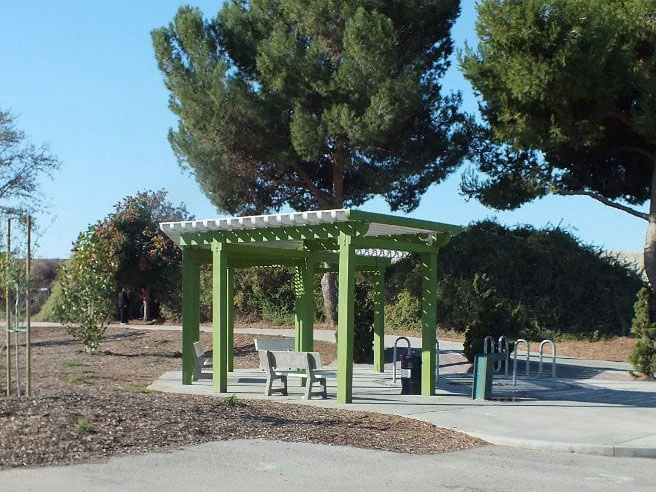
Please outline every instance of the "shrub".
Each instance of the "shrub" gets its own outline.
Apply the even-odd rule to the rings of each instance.
[[[387,327],[406,330],[421,330],[421,302],[418,296],[414,295],[408,290],[404,288],[396,297],[395,302],[386,305],[385,310],[385,323]]]
[[[634,348],[630,356],[630,361],[637,371],[653,379],[656,374],[656,324],[654,321],[655,310],[654,295],[646,288],[642,288],[639,292],[634,307],[635,315],[632,325],[632,332],[638,339]]]
[[[465,331],[464,355],[472,363],[476,354],[483,353],[483,339],[487,336],[492,336],[496,342],[500,336],[504,335],[511,339],[517,336],[520,330],[521,322],[521,306],[511,311],[496,295],[494,289],[490,287],[491,281],[486,275],[476,274],[473,284],[473,289],[479,300],[479,308],[473,316]]]
[[[65,326],[69,334],[84,344],[88,352],[96,353],[100,344],[100,340],[114,313],[114,296],[115,288],[114,277],[116,264],[107,254],[95,232],[95,228],[91,227],[87,232],[80,235],[76,243],[76,250],[73,258],[67,265],[62,265],[59,276],[61,291],[60,303],[55,306],[55,318]]]
[[[357,273],[356,278],[355,299],[354,330],[353,360],[357,363],[370,363],[373,359],[373,335],[374,313],[374,301],[373,297],[374,283],[371,274],[365,273]]]
[[[78,419],[77,426],[77,428],[78,432],[83,433],[87,433],[92,430],[91,429],[91,425],[87,420],[83,419]]]
[[[632,267],[594,247],[583,245],[568,232],[558,228],[538,230],[525,226],[510,229],[490,221],[473,224],[440,251],[439,304],[438,314],[440,323],[459,331],[464,329],[480,298],[473,290],[473,279],[477,273],[486,273],[497,297],[508,306],[523,305],[526,318],[521,334],[530,338],[539,337],[547,331],[556,335],[574,335],[582,337],[624,335],[629,334],[636,292],[645,285],[639,273]]]

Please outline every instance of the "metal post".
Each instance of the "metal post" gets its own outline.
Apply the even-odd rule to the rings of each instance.
[[[529,377],[530,355],[530,345],[528,341],[524,339],[518,339],[515,343],[513,354],[513,385],[516,385],[517,371],[517,362],[518,348],[521,343],[525,343],[527,351],[526,356],[526,369],[525,367],[526,376]]]
[[[338,298],[338,367],[337,390],[337,399],[339,403],[352,403],[353,353],[354,321],[355,277],[355,248],[352,241],[352,236],[340,231],[339,240],[339,275]]]
[[[542,371],[544,346],[547,344],[550,344],[552,349],[552,366],[551,368],[552,384],[554,388],[556,385],[556,371],[557,367],[556,352],[556,345],[554,341],[550,340],[543,340],[540,345],[540,375]]]
[[[31,216],[27,215],[27,241],[26,264],[26,294],[25,302],[26,318],[25,335],[26,357],[26,395],[31,397],[31,327],[30,304],[30,286],[31,264]]]
[[[435,353],[437,301],[437,252],[422,254],[422,353],[421,394],[424,396],[431,396],[435,394]]]
[[[385,273],[385,269],[380,269],[375,272],[374,311],[374,373],[380,373],[384,372],[384,364],[385,360],[384,353],[385,349],[384,338],[384,322],[385,294],[384,277]]]
[[[226,351],[227,371],[231,373],[234,369],[234,269],[227,269],[226,282],[227,282],[226,289],[227,329],[228,331],[227,336]]]
[[[396,368],[397,356],[397,345],[400,340],[405,340],[407,344],[407,355],[410,356],[411,354],[411,343],[407,337],[401,336],[396,339],[394,343],[393,350],[393,382],[396,383],[396,376],[397,372]]]
[[[216,392],[224,393],[227,392],[227,363],[226,356],[227,334],[228,330],[227,323],[227,271],[228,255],[223,243],[215,241],[212,243],[213,259],[213,387]]]
[[[183,326],[182,335],[182,383],[186,385],[192,384],[195,362],[193,343],[199,340],[200,302],[200,265],[195,256],[193,248],[187,247],[182,247],[182,322]]]
[[[11,218],[7,218],[7,247],[6,256],[5,275],[6,279],[5,290],[6,304],[5,302],[6,314],[6,384],[6,391],[8,397],[11,393],[11,326],[10,303],[9,296],[10,292],[9,288],[10,276],[11,246]]]

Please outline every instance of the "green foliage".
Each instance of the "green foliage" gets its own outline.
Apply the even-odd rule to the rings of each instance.
[[[638,293],[637,300],[634,307],[635,316],[632,324],[632,333],[638,339],[629,359],[637,371],[652,378],[656,376],[656,323],[652,321],[654,318],[654,312],[655,306],[653,294],[646,288],[642,288]]]
[[[159,391],[150,389],[144,385],[125,385],[120,388],[123,392],[135,394],[151,394],[162,393]]]
[[[520,335],[530,339],[540,338],[547,333],[552,335],[569,334],[581,337],[604,336],[625,335],[629,333],[634,295],[645,284],[635,268],[590,246],[583,245],[569,233],[559,228],[538,230],[525,226],[508,229],[488,220],[472,225],[443,248],[439,258],[441,270],[438,288],[439,302],[438,316],[441,324],[461,332],[481,305],[472,285],[476,273],[487,274],[492,288],[501,302],[510,307],[522,306],[525,317]]]
[[[559,228],[551,228],[539,230],[524,226],[509,229],[489,220],[472,224],[442,249],[438,258],[440,271],[438,275],[438,324],[444,328],[463,332],[472,321],[480,317],[481,297],[475,293],[473,282],[477,274],[488,276],[488,289],[493,289],[496,300],[511,309],[519,308],[517,314],[522,320],[519,335],[530,339],[578,337],[596,338],[629,334],[635,294],[645,283],[635,268],[590,246],[583,245],[569,233]],[[407,327],[420,322],[419,312],[413,317],[414,306],[418,306],[421,293],[420,263],[418,258],[411,256],[395,263],[389,268],[386,278],[387,290],[387,324],[401,318]]]
[[[230,396],[223,398],[219,400],[219,406],[226,407],[241,407],[245,406],[245,403],[240,400],[236,395],[230,395]]]
[[[421,302],[419,296],[406,289],[402,289],[399,293],[394,301],[386,305],[385,310],[385,326],[394,329],[421,331]]]
[[[52,284],[50,295],[48,297],[34,317],[33,316],[34,321],[43,322],[57,322],[56,306],[63,302],[61,284],[61,283],[58,277]]]
[[[77,424],[76,423],[78,432],[83,433],[87,433],[92,430],[91,424],[86,420],[84,419],[78,419]]]
[[[92,380],[90,376],[86,374],[68,374],[65,378],[66,382],[72,384],[81,385],[92,384]]]
[[[470,362],[474,361],[475,355],[483,353],[483,341],[486,336],[492,336],[496,343],[500,336],[505,335],[511,340],[517,337],[520,331],[522,323],[520,306],[511,311],[497,296],[494,289],[490,287],[491,282],[487,275],[477,273],[474,278],[473,285],[473,290],[478,300],[478,308],[471,320],[466,327],[463,354]]]
[[[65,368],[77,367],[82,366],[82,363],[79,361],[71,359],[65,359],[63,360],[62,361],[62,366]]]
[[[236,214],[278,209],[285,205],[297,210],[361,205],[374,194],[381,194],[394,209],[412,210],[428,186],[445,178],[465,158],[470,138],[470,120],[459,111],[460,95],[441,95],[441,79],[447,70],[452,49],[450,30],[459,12],[459,0],[395,1],[254,0],[250,2],[225,2],[216,19],[204,20],[198,8],[180,7],[171,25],[152,31],[154,53],[170,94],[170,108],[179,118],[178,128],[169,132],[169,140],[182,167],[191,169],[204,192],[219,209]]]
[[[117,261],[115,280],[117,286],[127,288],[141,303],[140,292],[143,287],[152,297],[170,310],[180,310],[181,272],[181,251],[159,228],[159,222],[188,220],[193,218],[182,204],[176,207],[167,200],[167,191],[145,191],[125,198],[115,206],[114,212],[96,225],[97,235],[105,248],[106,254]]]
[[[75,253],[72,259],[60,268],[59,279],[61,290],[61,303],[55,306],[55,318],[65,326],[69,334],[84,344],[88,352],[95,353],[98,349],[103,334],[114,313],[113,299],[116,288],[115,277],[117,266],[116,259],[107,253],[107,249],[98,235],[96,227],[91,227],[84,233],[80,234],[76,242]]]
[[[481,0],[478,5],[477,33],[480,40],[477,51],[466,49],[460,60],[465,75],[483,99],[481,110],[486,126],[472,155],[489,179],[480,182],[475,176],[465,184],[465,189],[484,203],[499,208],[511,208],[550,191],[568,193],[593,192],[609,199],[620,199],[632,204],[640,204],[649,198],[656,140],[656,26],[653,15],[655,4],[653,0]]]
[[[370,363],[373,359],[373,335],[374,313],[374,301],[373,297],[375,285],[371,273],[356,273],[354,328],[353,361],[357,363]]]

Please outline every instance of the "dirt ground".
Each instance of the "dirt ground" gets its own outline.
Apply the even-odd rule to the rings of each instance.
[[[563,356],[597,360],[603,360],[619,362],[629,362],[629,356],[637,340],[631,337],[616,337],[609,340],[592,341],[584,340],[560,341],[556,342],[558,355]],[[440,331],[438,334],[440,340],[464,342],[464,334],[448,331]],[[390,330],[389,333],[401,336],[420,336],[420,333],[414,331]],[[531,351],[539,349],[539,341],[531,341]],[[550,349],[546,349],[548,354]]]
[[[275,403],[271,401],[247,401],[188,395],[163,394],[149,391],[146,387],[165,371],[179,369],[181,362],[181,333],[177,331],[149,331],[137,328],[108,328],[97,356],[89,354],[61,328],[39,328],[34,330],[32,358],[33,389],[31,398],[0,397],[0,467],[47,465],[91,461],[117,454],[144,452],[194,444],[211,440],[246,438],[265,438],[362,447],[410,453],[431,453],[446,452],[485,445],[483,441],[456,432],[413,420],[394,416]],[[235,335],[235,367],[257,367],[258,359],[251,335]],[[335,344],[315,341],[315,349],[321,352],[325,362],[329,363],[335,358]],[[211,334],[201,333],[201,340],[206,348],[211,346]],[[0,370],[5,375],[5,352],[0,351]],[[6,392],[4,377],[1,377],[0,392]]]

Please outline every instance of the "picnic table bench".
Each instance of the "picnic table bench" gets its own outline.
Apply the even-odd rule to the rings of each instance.
[[[326,377],[329,372],[332,376],[332,371],[322,371],[323,364],[321,354],[317,352],[301,352],[259,350],[260,363],[267,375],[264,395],[269,396],[274,392],[279,392],[287,396],[287,381],[289,377],[298,378],[306,378],[304,399],[310,399],[313,394],[320,394],[323,398],[327,398],[326,383]],[[281,380],[282,386],[278,388],[273,388],[274,380]],[[313,391],[313,386],[318,383],[322,388],[318,391]]]

